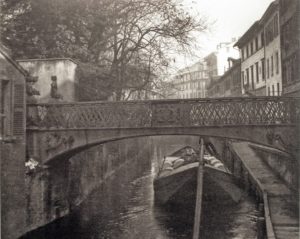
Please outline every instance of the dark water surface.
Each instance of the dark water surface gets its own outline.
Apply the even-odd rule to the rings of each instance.
[[[132,181],[127,178],[130,172],[125,172],[112,180],[108,185],[104,185],[92,194],[82,207],[71,217],[65,218],[42,229],[28,235],[27,238],[41,238],[46,239],[50,238],[116,239],[167,239],[192,238],[193,219],[194,215],[193,211],[194,205],[188,205],[184,208],[178,208],[166,207],[160,208],[154,205],[154,194],[153,190],[154,166],[150,166],[144,170],[138,178]],[[214,239],[241,238],[250,239],[256,237],[256,227],[255,222],[257,213],[254,202],[251,198],[245,196],[243,200],[237,204],[225,205],[212,201],[207,201],[203,202],[203,214],[201,228],[201,238]]]

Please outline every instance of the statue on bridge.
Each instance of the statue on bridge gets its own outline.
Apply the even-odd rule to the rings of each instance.
[[[62,95],[58,93],[57,78],[56,76],[52,76],[51,79],[52,83],[51,81],[51,89],[50,94],[51,98],[59,100],[62,100],[63,98],[63,96]]]

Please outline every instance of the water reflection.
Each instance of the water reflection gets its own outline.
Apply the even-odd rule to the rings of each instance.
[[[89,220],[89,224],[93,225],[90,231],[84,230],[90,235],[85,235],[85,238],[95,238],[99,239],[110,238],[114,239],[119,238],[137,239],[138,238],[151,239],[188,238],[191,230],[191,225],[183,226],[182,222],[176,219],[179,215],[163,209],[155,207],[153,199],[154,195],[152,183],[153,183],[153,173],[150,171],[146,171],[144,175],[131,183],[127,189],[127,192],[120,193],[117,193],[119,197],[126,198],[128,199],[126,205],[120,205],[120,201],[115,201],[115,205],[111,205],[110,213],[103,217],[103,213],[96,214],[94,218]],[[122,199],[122,203],[126,203]],[[125,193],[126,196],[122,195]]]

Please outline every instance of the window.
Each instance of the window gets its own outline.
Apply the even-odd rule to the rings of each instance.
[[[230,80],[227,79],[225,82],[225,90],[229,90],[230,88]]]
[[[255,63],[256,69],[256,82],[259,83],[259,63],[257,62]]]
[[[265,80],[265,59],[264,58],[262,59],[261,60],[262,74],[262,79]]]
[[[244,57],[244,50],[241,51],[242,55],[242,60],[246,59]]]
[[[274,97],[275,93],[275,89],[273,84],[272,86],[272,94]]]
[[[266,26],[265,30],[266,36],[266,45],[267,45],[271,42],[272,42],[275,37],[274,26],[274,19]]]
[[[269,73],[269,66],[270,68],[269,63],[269,59],[267,59],[267,79],[268,79],[270,75],[269,76],[270,71]]]
[[[254,73],[253,64],[250,69],[251,69],[251,86],[253,90],[254,88]]]
[[[247,68],[246,71],[246,85],[249,85],[249,68]]]
[[[270,87],[268,87],[268,96],[270,96]]]
[[[251,52],[251,56],[253,53],[253,42],[251,40],[250,46]]]
[[[276,64],[275,62],[276,66],[276,74],[279,74],[279,55],[278,50],[275,54],[275,58]]]
[[[247,57],[249,57],[249,46],[248,44],[246,48],[247,52]]]
[[[271,57],[271,76],[275,75],[274,74],[274,67],[273,54]]]
[[[258,47],[259,49],[258,44],[258,37],[256,37],[255,40],[255,45],[256,51],[258,51]]]
[[[278,15],[279,14],[276,14],[273,18],[271,22],[267,25],[265,29],[266,35],[266,45],[268,45],[279,33]]]
[[[11,114],[12,100],[11,93],[12,81],[5,79],[4,80],[0,79],[0,140],[6,137],[7,137],[11,136],[13,132],[12,130],[12,126],[10,122],[11,120]]]
[[[261,35],[261,47],[265,46],[264,45],[264,32],[262,32]]]
[[[244,85],[245,83],[244,71],[241,72],[241,78]]]
[[[277,94],[278,96],[281,95],[280,89],[280,85],[281,84],[277,83]]]
[[[278,21],[278,14],[276,14],[273,19],[274,25],[274,37],[275,37],[279,34]]]
[[[282,64],[282,82],[284,82],[285,83],[287,79],[287,75],[286,72],[287,74],[286,68],[286,64]]]

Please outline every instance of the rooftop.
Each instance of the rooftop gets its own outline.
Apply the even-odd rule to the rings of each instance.
[[[17,62],[27,62],[42,61],[70,61],[76,64],[77,65],[78,63],[74,60],[70,58],[38,58],[36,59],[18,59]]]
[[[269,5],[267,9],[264,13],[260,20],[261,23],[265,23],[269,18],[274,11],[278,9],[279,5],[279,1],[277,0],[274,1]]]
[[[244,46],[249,40],[250,39],[251,39],[253,35],[257,33],[262,27],[262,26],[259,21],[255,21],[252,25],[244,34],[234,45],[234,47],[236,46],[240,48]]]
[[[18,62],[13,59],[10,55],[10,50],[4,46],[5,45],[0,44],[0,52],[8,62],[10,62],[19,72],[25,76],[27,81],[30,81],[31,78],[29,74],[22,66],[18,64]]]
[[[278,7],[279,2],[280,1],[276,0],[271,3],[270,4],[266,10],[261,18],[253,23],[251,27],[245,32],[243,36],[239,38],[239,40],[234,44],[234,48],[236,46],[240,48],[244,46],[258,31],[262,29],[264,23],[268,20],[270,16]]]

